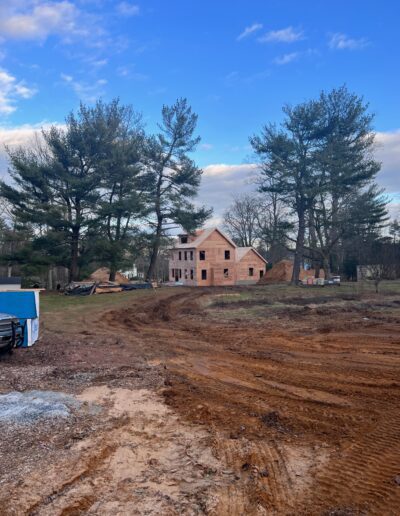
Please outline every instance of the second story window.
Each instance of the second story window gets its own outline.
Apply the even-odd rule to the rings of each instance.
[[[193,260],[193,251],[190,251],[190,260]]]
[[[200,260],[204,261],[206,258],[206,253],[203,249],[203,251],[199,251],[199,260]]]
[[[181,260],[182,260],[182,253],[180,250],[178,254],[178,259]]]
[[[180,240],[182,244],[186,244],[188,239],[187,236],[184,235],[180,237]]]
[[[230,258],[230,250],[225,250],[224,254],[225,256],[225,260],[229,260]]]
[[[184,258],[186,262],[187,259],[187,251],[184,252]]]

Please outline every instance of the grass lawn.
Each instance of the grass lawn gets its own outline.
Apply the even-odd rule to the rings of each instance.
[[[77,327],[83,328],[86,320],[108,310],[122,309],[142,298],[147,299],[153,297],[160,298],[171,294],[171,289],[167,288],[163,289],[152,289],[138,290],[116,293],[92,295],[93,296],[69,296],[59,293],[51,293],[45,292],[41,293],[40,299],[41,322],[47,330],[67,333],[74,332]]]

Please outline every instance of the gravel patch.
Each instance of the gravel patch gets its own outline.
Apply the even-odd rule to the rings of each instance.
[[[7,394],[0,395],[0,423],[14,423],[26,425],[33,424],[42,419],[69,418],[71,414],[71,409],[79,409],[81,404],[78,400],[64,393],[52,391],[42,391],[35,390],[24,392],[11,392]]]

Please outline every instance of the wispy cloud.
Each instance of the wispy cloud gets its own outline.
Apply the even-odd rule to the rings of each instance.
[[[279,66],[288,64],[303,58],[310,57],[314,57],[320,55],[320,52],[316,49],[310,48],[306,50],[288,53],[278,56],[273,60],[274,64],[279,65]]]
[[[208,151],[213,149],[215,147],[212,144],[208,143],[204,143],[200,145],[200,149],[203,150]]]
[[[303,31],[297,30],[290,26],[283,29],[270,31],[265,34],[257,39],[261,43],[278,42],[287,43],[292,43],[304,39],[304,35]]]
[[[92,103],[105,94],[105,90],[104,88],[108,81],[104,79],[99,79],[95,81],[90,83],[83,81],[76,80],[73,76],[65,74],[61,74],[61,78],[65,84],[69,86],[75,93],[79,99],[85,102]]]
[[[263,25],[259,23],[255,23],[250,26],[246,27],[242,33],[237,37],[237,41],[239,41],[262,29]]]
[[[16,102],[20,99],[28,99],[37,93],[36,89],[28,86],[22,81],[18,81],[15,76],[14,76],[5,69],[0,69],[0,115],[8,115],[12,113],[16,110]]]
[[[369,45],[368,39],[362,38],[357,39],[349,37],[345,34],[341,33],[335,33],[330,35],[330,38],[328,43],[330,48],[333,49],[344,50],[346,49],[351,50],[355,50],[364,48]]]
[[[121,2],[117,5],[117,12],[122,15],[127,16],[137,16],[140,12],[140,8],[137,4],[133,4],[125,1]]]
[[[278,65],[283,65],[288,64],[299,58],[299,52],[292,52],[294,53],[289,53],[279,56],[274,59],[274,63]]]
[[[146,74],[138,72],[134,70],[134,65],[128,65],[124,66],[121,66],[117,68],[117,74],[121,77],[129,78],[130,79],[139,82],[147,81],[150,77]]]
[[[241,74],[237,71],[233,71],[226,75],[224,79],[227,86],[232,86],[239,83],[244,84],[251,84],[259,80],[265,79],[271,75],[271,71],[267,69],[259,72],[256,72],[252,74],[245,75]]]

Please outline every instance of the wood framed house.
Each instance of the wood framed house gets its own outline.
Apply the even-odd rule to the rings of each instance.
[[[245,284],[255,284],[263,275],[266,269],[267,262],[253,247],[239,247],[223,232],[216,227],[198,231],[195,235],[183,234],[179,235],[179,242],[171,251],[169,266],[170,281],[181,283],[188,286],[223,286]]]

